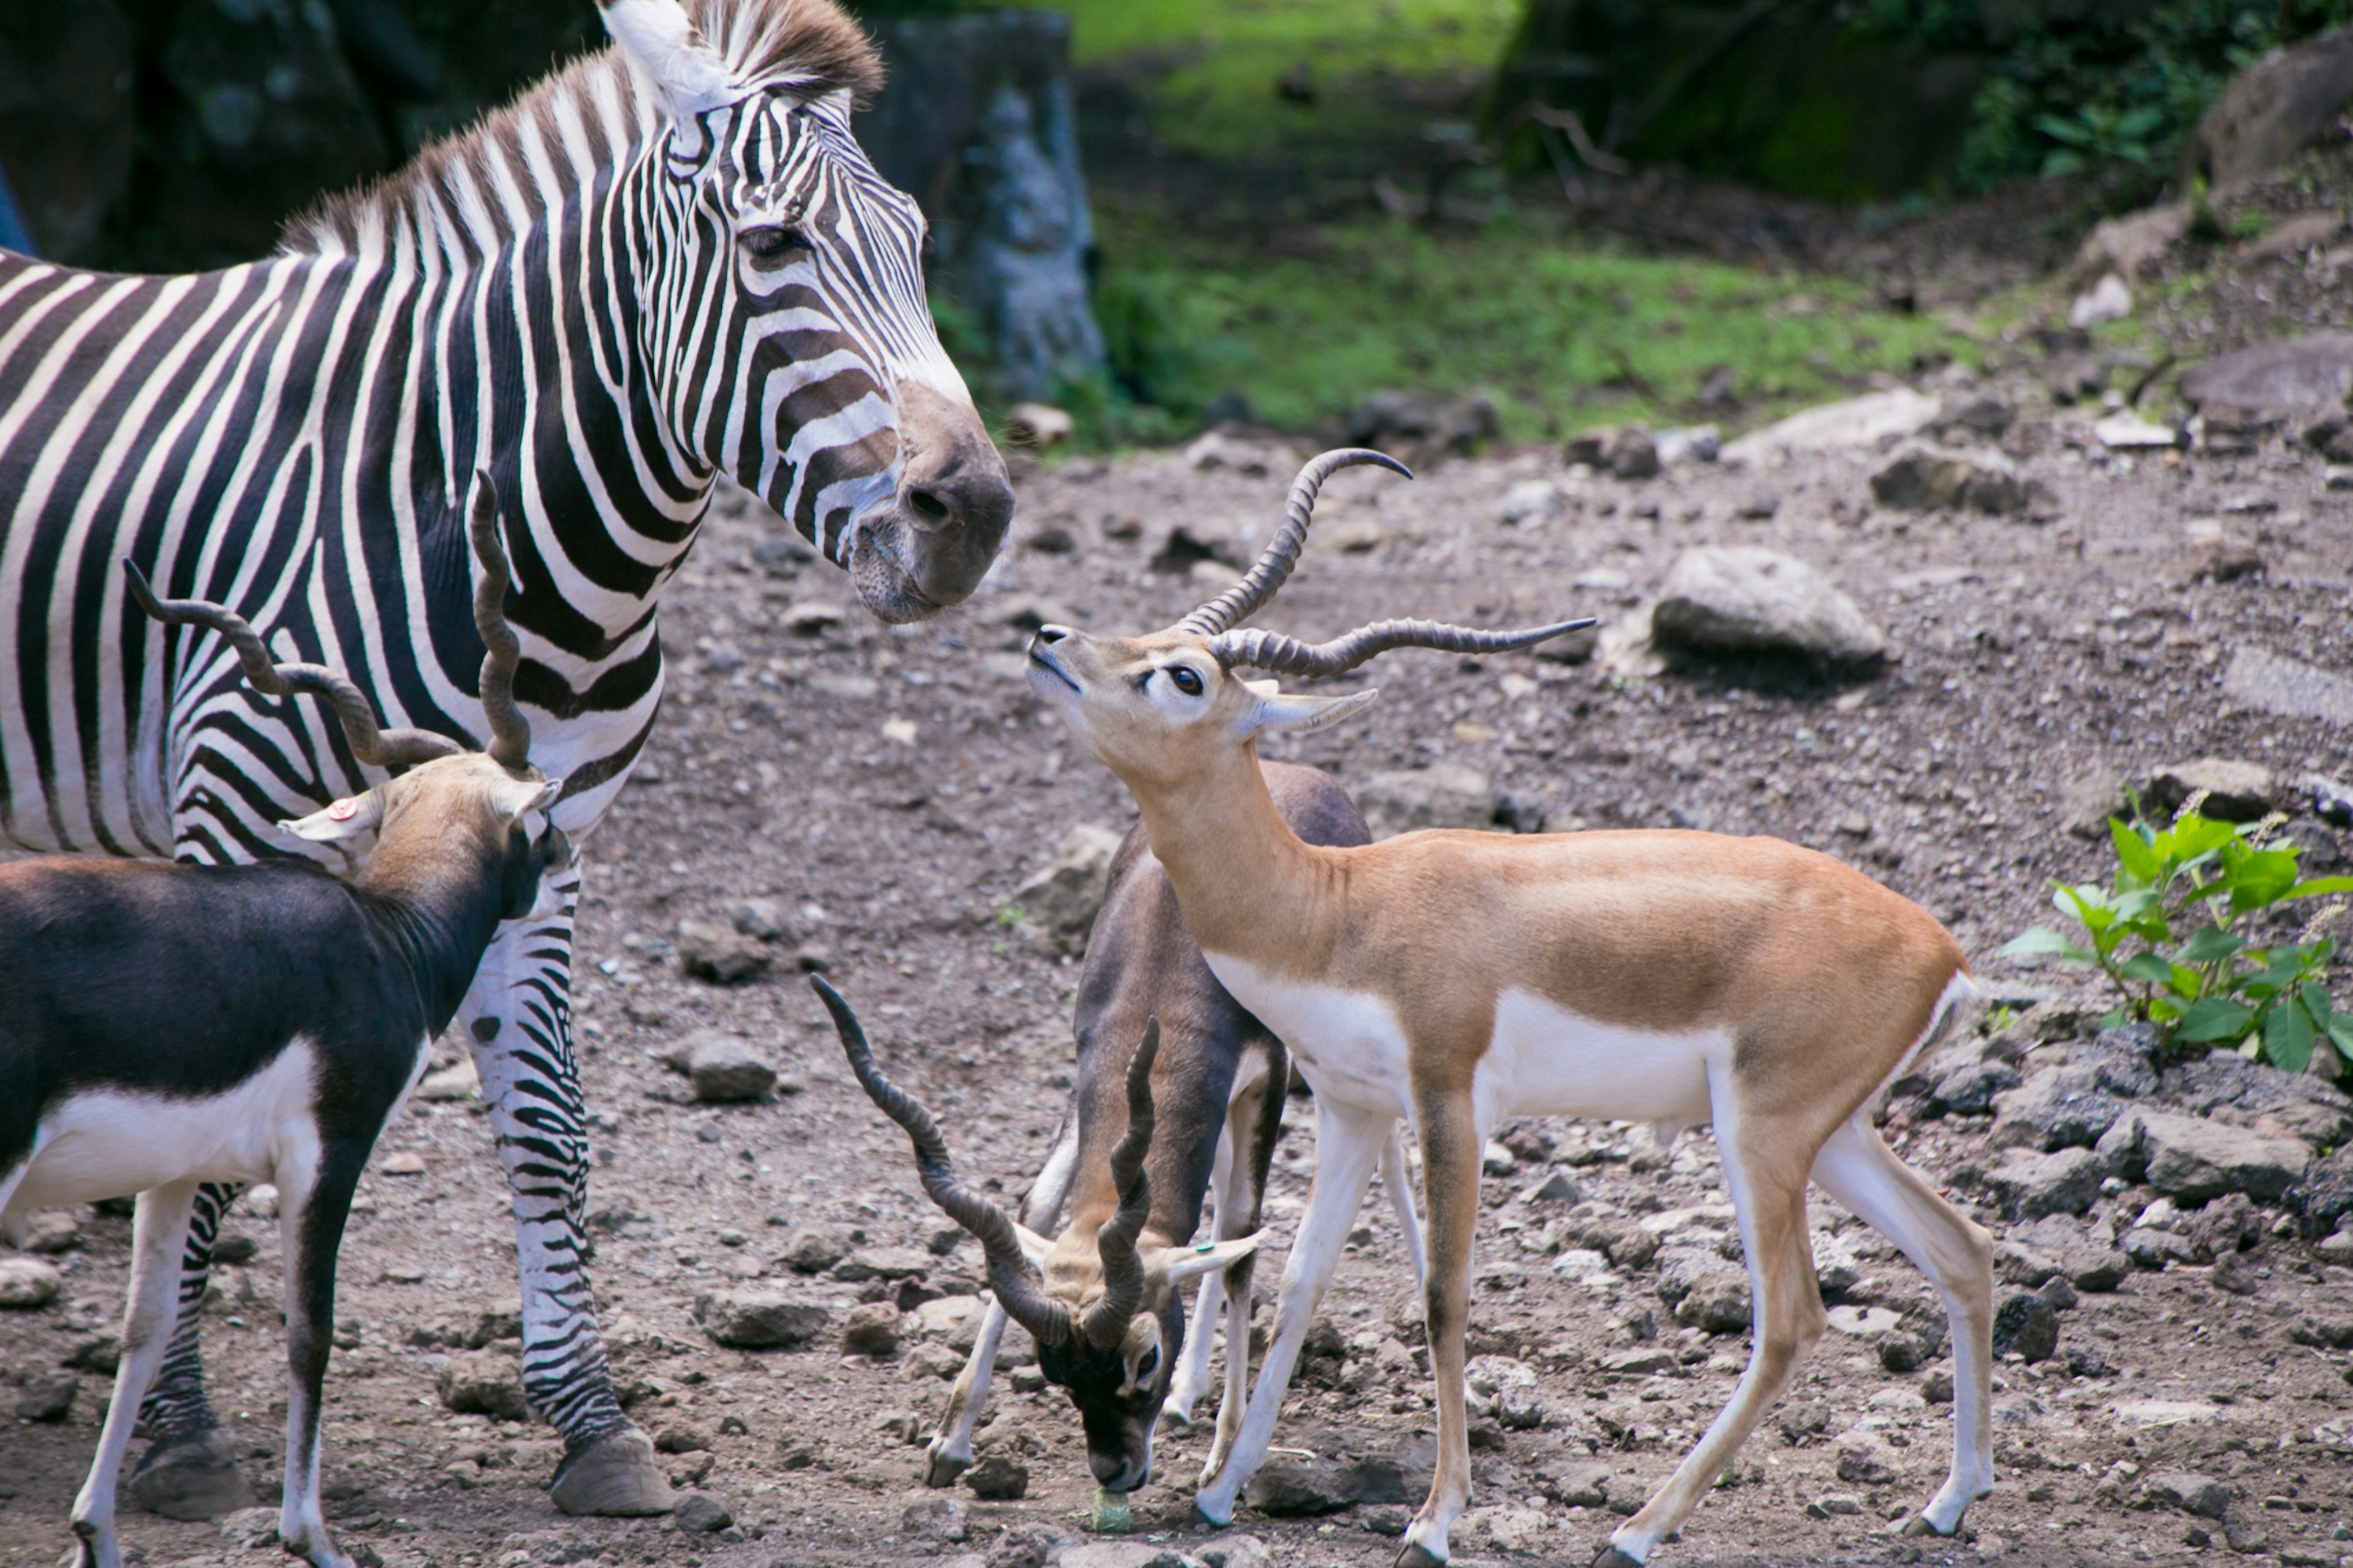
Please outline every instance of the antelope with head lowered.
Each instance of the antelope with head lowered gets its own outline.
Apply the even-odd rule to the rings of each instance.
[[[1408,1529],[1400,1564],[1444,1563],[1449,1528],[1471,1493],[1463,1380],[1465,1317],[1483,1142],[1503,1119],[1536,1113],[1651,1121],[1662,1134],[1711,1121],[1747,1262],[1756,1325],[1752,1358],[1728,1405],[1663,1486],[1613,1533],[1599,1563],[1627,1568],[1679,1529],[1825,1327],[1804,1218],[1809,1177],[1906,1251],[1939,1290],[1951,1323],[1957,1364],[1955,1458],[1947,1483],[1906,1530],[1948,1536],[1993,1480],[1989,1436],[1990,1239],[1891,1152],[1871,1124],[1867,1107],[1902,1067],[1947,1031],[1973,989],[1959,946],[1930,914],[1832,858],[1778,840],[1669,830],[1533,837],[1428,830],[1352,849],[1303,845],[1271,806],[1255,760],[1258,735],[1330,724],[1371,702],[1372,690],[1328,700],[1287,694],[1235,672],[1334,676],[1395,647],[1487,653],[1529,646],[1588,622],[1491,634],[1421,621],[1384,621],[1318,646],[1232,625],[1268,600],[1297,561],[1308,519],[1298,508],[1245,582],[1166,631],[1131,639],[1043,626],[1030,645],[1030,681],[1135,795],[1147,835],[1210,969],[1234,997],[1282,1037],[1317,1096],[1315,1184],[1284,1270],[1274,1335],[1234,1447],[1196,1501],[1219,1523],[1266,1450],[1293,1361],[1390,1125],[1402,1116],[1422,1148],[1429,1259],[1425,1298],[1440,1430],[1433,1489]],[[1398,465],[1374,452],[1325,453],[1302,473],[1303,487],[1351,462]]]

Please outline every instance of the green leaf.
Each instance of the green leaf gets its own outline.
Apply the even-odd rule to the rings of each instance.
[[[2174,966],[2158,953],[2142,952],[2126,961],[2120,968],[2120,973],[2126,978],[2157,984],[2170,985],[2174,978]]]
[[[2281,895],[2282,901],[2342,892],[2353,892],[2353,876],[2334,876],[2314,879],[2295,883]]]
[[[2331,1001],[2325,989],[2316,983],[2307,982],[2299,987],[2296,994],[2303,1007],[2317,1027],[2323,1030],[2327,1029],[2333,1020],[2334,1012]]]
[[[2139,831],[2112,817],[2109,824],[2112,840],[2119,863],[2125,871],[2144,884],[2152,884],[2158,880],[2160,874],[2159,856]]]
[[[2315,1038],[2313,1021],[2299,1004],[2290,998],[2273,1007],[2265,1022],[2263,1043],[2264,1055],[2274,1065],[2290,1072],[2299,1072],[2309,1063]]]
[[[2237,840],[2238,831],[2234,825],[2191,814],[2175,824],[2167,836],[2171,839],[2171,854],[2184,867],[2211,856]]]
[[[2326,1026],[2326,1032],[2340,1054],[2353,1061],[2353,1016],[2339,1012],[2332,1015]]]
[[[2276,849],[2252,852],[2229,879],[2228,891],[2233,911],[2243,913],[2263,908],[2279,900],[2296,882],[2296,851]]]
[[[2246,946],[2245,940],[2217,926],[2209,926],[2193,932],[2179,951],[2177,956],[2184,963],[2197,964],[2210,963],[2235,955]]]
[[[2177,1040],[2193,1043],[2209,1043],[2233,1040],[2243,1037],[2255,1021],[2255,1011],[2243,1004],[2223,997],[2209,996],[2192,1004],[2185,1011],[2174,1036]]]
[[[2004,957],[2049,956],[2057,958],[2065,963],[2089,966],[2096,963],[2095,955],[2048,928],[2036,927],[2022,933],[2001,949],[2000,955]]]

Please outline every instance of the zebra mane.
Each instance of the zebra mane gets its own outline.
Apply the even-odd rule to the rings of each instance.
[[[323,199],[289,222],[280,246],[280,254],[380,257],[404,249],[438,253],[444,268],[463,272],[558,207],[585,183],[587,170],[614,163],[659,128],[661,113],[651,90],[633,76],[617,48],[608,47],[575,59],[466,129],[427,146],[400,169],[359,188]],[[733,80],[788,85],[816,96],[845,89],[862,100],[880,89],[883,72],[879,53],[866,33],[831,0],[679,0],[696,29],[726,59]]]

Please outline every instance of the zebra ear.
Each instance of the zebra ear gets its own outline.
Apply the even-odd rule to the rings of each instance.
[[[725,58],[709,46],[675,0],[600,0],[602,20],[635,74],[651,86],[677,131],[699,148],[702,134],[695,116],[734,101],[744,94],[731,79]]]

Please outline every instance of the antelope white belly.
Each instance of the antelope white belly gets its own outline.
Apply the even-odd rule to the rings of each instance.
[[[1641,1030],[1586,1018],[1536,994],[1514,987],[1499,994],[1491,1045],[1473,1075],[1473,1097],[1490,1118],[1540,1114],[1692,1125],[1710,1120],[1709,1067],[1727,1059],[1733,1045],[1728,1035],[1713,1029],[1685,1033]]]
[[[1204,956],[1219,982],[1286,1045],[1319,1100],[1379,1115],[1408,1116],[1408,1049],[1402,1025],[1388,1002],[1377,994],[1275,975],[1244,960],[1206,951]]]
[[[7,1206],[10,1214],[134,1194],[162,1184],[192,1178],[229,1184],[271,1180],[281,1154],[317,1142],[311,1110],[316,1064],[312,1042],[299,1036],[263,1069],[221,1094],[178,1098],[117,1088],[91,1088],[58,1103],[42,1117],[30,1165]]]

